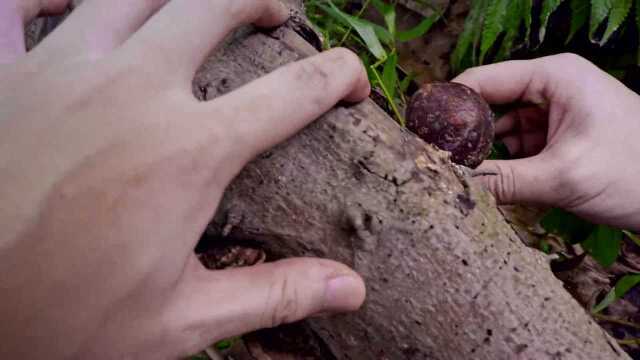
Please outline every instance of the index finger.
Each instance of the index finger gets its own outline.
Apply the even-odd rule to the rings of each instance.
[[[581,71],[584,75],[584,65],[587,61],[573,54],[563,54],[531,60],[524,60],[510,61],[473,68],[464,72],[451,81],[464,84],[475,90],[488,102],[494,104],[505,104],[520,101],[543,106],[553,101],[562,101],[563,97],[581,90],[577,83],[581,81]]]

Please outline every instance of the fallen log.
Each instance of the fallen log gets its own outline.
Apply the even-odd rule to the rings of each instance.
[[[301,256],[327,257],[349,264],[364,277],[367,283],[368,297],[363,309],[357,313],[333,318],[308,320],[308,325],[338,359],[464,358],[487,359],[532,358],[610,359],[627,357],[615,342],[601,330],[552,274],[543,255],[525,246],[499,213],[491,196],[470,183],[464,169],[451,164],[446,154],[437,151],[400,127],[370,100],[355,106],[338,106],[292,139],[256,159],[230,184],[208,233],[238,240],[258,241],[269,253],[278,257]],[[232,90],[284,64],[313,54],[315,50],[290,28],[284,27],[271,33],[247,32],[238,35],[225,47],[210,58],[197,75],[194,84],[196,96],[208,100]]]

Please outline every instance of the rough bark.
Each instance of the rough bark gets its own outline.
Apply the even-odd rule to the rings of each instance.
[[[272,258],[299,256],[317,256],[335,259],[354,267],[367,281],[368,297],[363,309],[353,314],[309,320],[300,325],[314,342],[298,358],[373,359],[513,359],[624,359],[628,358],[615,342],[597,326],[552,274],[543,255],[524,246],[496,208],[493,198],[470,183],[464,169],[452,165],[445,153],[437,151],[400,127],[370,100],[355,106],[338,106],[292,139],[255,159],[231,184],[208,230],[209,234],[232,242],[253,241],[261,245]],[[204,101],[228,92],[284,64],[314,54],[315,50],[299,34],[313,42],[313,35],[303,31],[304,27],[291,23],[269,34],[247,29],[238,32],[205,63],[194,82],[194,93]]]
[[[339,260],[355,268],[367,281],[368,297],[363,309],[354,314],[331,318],[308,320],[308,326],[336,359],[469,358],[481,359],[542,358],[608,359],[627,357],[614,341],[597,326],[552,274],[543,255],[524,246],[496,208],[493,198],[470,183],[464,170],[451,164],[445,154],[437,151],[400,127],[370,100],[355,106],[338,106],[292,139],[255,160],[231,184],[209,229],[210,234],[238,240],[258,241],[273,257],[318,256]],[[316,51],[293,31],[285,27],[271,33],[242,32],[207,62],[196,77],[193,89],[200,98],[207,100],[228,92],[284,64],[312,54]]]

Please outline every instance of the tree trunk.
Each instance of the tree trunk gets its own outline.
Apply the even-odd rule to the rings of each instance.
[[[208,230],[209,234],[232,242],[255,241],[263,247],[271,259],[295,256],[316,256],[334,259],[350,265],[363,276],[367,284],[367,299],[362,309],[354,314],[306,320],[303,327],[313,341],[300,357],[347,359],[625,359],[629,358],[563,288],[562,283],[554,277],[544,256],[524,245],[498,211],[492,197],[471,183],[465,169],[452,165],[445,153],[435,150],[401,127],[371,101],[353,106],[338,106],[287,142],[264,154],[247,166],[230,186]],[[239,31],[203,65],[194,82],[194,92],[201,100],[209,100],[228,92],[285,64],[317,52],[299,34],[314,43],[314,35],[301,23],[299,13],[288,25],[268,34],[246,29]]]

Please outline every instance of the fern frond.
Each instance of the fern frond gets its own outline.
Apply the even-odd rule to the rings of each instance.
[[[467,18],[462,32],[458,39],[456,46],[451,57],[451,62],[453,70],[456,74],[462,70],[465,57],[470,51],[474,51],[475,43],[478,39],[477,34],[481,32],[484,16],[484,11],[490,0],[474,0],[468,16]]]
[[[578,31],[588,22],[590,13],[590,4],[588,1],[580,0],[571,0],[570,4],[571,10],[571,21],[569,34],[567,38],[565,43],[569,43],[573,38]]]
[[[507,8],[509,7],[509,3],[519,3],[519,0],[493,0],[488,6],[484,23],[480,48],[480,63],[483,63],[487,53],[494,45],[498,37],[505,30],[505,18],[507,18]],[[518,16],[518,20],[520,15],[517,11],[509,17]]]
[[[603,36],[598,45],[604,45],[608,41],[612,34],[616,32],[622,24],[627,17],[631,9],[632,5],[632,0],[612,0],[612,7],[611,11],[609,15],[607,27]]]
[[[507,14],[504,25],[504,31],[505,35],[500,48],[496,56],[496,60],[499,61],[506,60],[514,49],[515,41],[519,35],[521,26],[524,22],[526,32],[525,33],[524,42],[528,44],[528,39],[530,34],[531,20],[532,0],[512,0],[507,9]]]
[[[590,21],[589,38],[592,42],[597,43],[595,39],[595,35],[602,22],[606,19],[610,12],[612,7],[612,0],[591,0],[591,14]]]
[[[546,30],[550,16],[560,5],[564,0],[544,0],[540,16],[540,20],[539,41],[540,45],[543,42],[546,35]]]
[[[525,36],[525,44],[529,44],[531,33],[532,20],[533,0],[522,0],[524,5],[522,9],[524,22],[525,24],[526,31]]]

